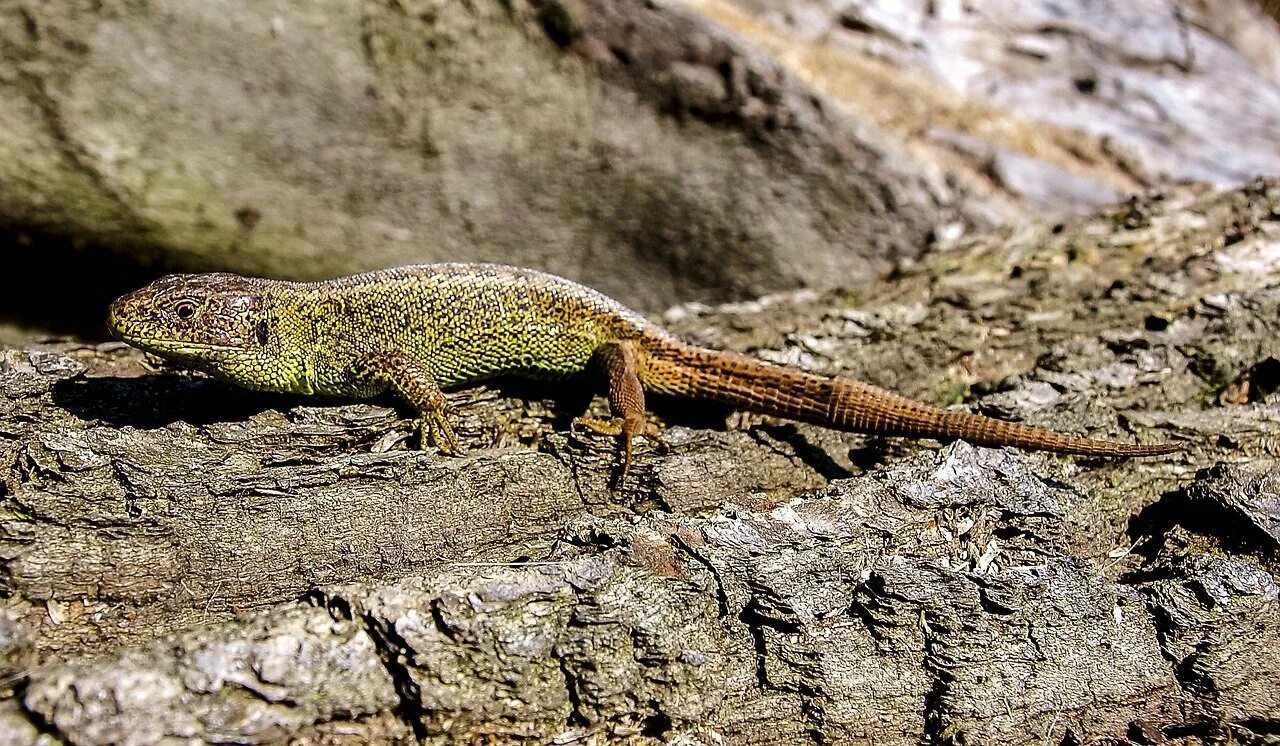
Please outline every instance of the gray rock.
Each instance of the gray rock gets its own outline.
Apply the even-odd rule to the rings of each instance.
[[[721,299],[800,285],[869,281],[904,256],[917,256],[940,212],[940,195],[914,167],[746,43],[675,6],[631,0],[485,2],[325,3],[254,2],[194,6],[182,2],[95,10],[59,3],[9,6],[0,17],[0,225],[39,236],[45,253],[61,241],[110,249],[117,265],[94,279],[117,278],[120,256],[151,265],[310,278],[430,260],[496,260],[543,268],[583,280],[631,303],[654,309],[691,297]],[[20,255],[53,272],[60,262],[23,251]],[[69,263],[81,253],[64,246]]]
[[[1280,173],[1280,161],[1270,143],[1280,131],[1280,28],[1249,0],[1109,0],[1089,3],[1029,0],[992,3],[805,0],[801,2],[729,0],[697,4],[750,36],[759,37],[784,60],[795,60],[821,90],[854,110],[882,109],[881,126],[910,152],[930,151],[938,129],[952,129],[939,142],[947,150],[961,145],[967,164],[935,154],[956,180],[993,199],[992,213],[1015,219],[1021,210],[1079,209],[1112,201],[1117,190],[1188,180],[1235,184],[1259,175]],[[768,24],[762,31],[734,19],[737,13]]]

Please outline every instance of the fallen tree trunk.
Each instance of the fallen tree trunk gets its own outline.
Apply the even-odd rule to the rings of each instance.
[[[1280,212],[1280,186],[1263,182],[1232,192],[1183,191],[1134,202],[1095,217],[996,233],[936,257],[851,304],[848,296],[801,294],[718,308],[682,306],[665,321],[692,338],[832,372],[843,371],[941,403],[974,391],[983,410],[1099,437],[1185,440],[1188,453],[1166,459],[1111,463],[952,446],[937,450],[773,422],[725,429],[720,411],[657,403],[670,425],[671,453],[640,452],[634,480],[611,489],[612,443],[566,431],[590,389],[503,387],[454,395],[468,455],[459,459],[403,450],[410,423],[380,405],[265,397],[185,374],[150,370],[144,357],[118,346],[47,345],[5,350],[0,375],[0,548],[5,588],[0,639],[8,697],[0,708],[0,739],[26,743],[47,736],[83,744],[173,738],[205,740],[710,740],[736,742],[1046,742],[1265,739],[1280,720],[1280,632],[1274,442],[1280,271],[1268,251]]]

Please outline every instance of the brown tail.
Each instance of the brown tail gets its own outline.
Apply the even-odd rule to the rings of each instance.
[[[959,411],[952,411],[917,402],[876,387],[847,378],[829,378],[779,366],[739,354],[714,351],[670,341],[646,344],[640,376],[645,388],[664,393],[715,400],[756,413],[787,418],[841,430],[897,436],[961,439],[977,445],[1018,447],[1023,449],[1111,457],[1155,456],[1183,450],[1178,444],[1128,444],[1099,441]]]

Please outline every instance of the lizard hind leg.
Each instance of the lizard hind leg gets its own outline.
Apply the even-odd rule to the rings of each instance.
[[[620,438],[623,454],[621,478],[625,479],[632,463],[633,439],[638,436],[643,436],[661,445],[665,445],[661,435],[661,430],[646,419],[644,392],[639,375],[639,352],[636,344],[628,339],[602,346],[596,353],[596,357],[605,374],[608,387],[608,397],[614,418],[607,420],[580,417],[575,423],[597,433]]]

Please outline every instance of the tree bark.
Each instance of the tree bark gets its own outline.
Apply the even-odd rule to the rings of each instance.
[[[453,395],[468,455],[455,459],[403,449],[410,422],[381,405],[266,397],[174,371],[152,371],[144,357],[116,346],[37,345],[5,350],[0,375],[0,538],[4,591],[0,641],[8,697],[0,708],[0,741],[95,743],[176,738],[209,741],[657,741],[753,743],[1086,742],[1265,742],[1280,721],[1275,402],[1280,294],[1270,244],[1280,210],[1280,184],[1261,182],[1236,191],[1185,190],[1152,196],[1088,217],[997,232],[931,258],[851,303],[848,295],[803,293],[717,308],[689,304],[666,315],[666,324],[692,338],[830,372],[850,373],[939,403],[972,398],[978,409],[1098,437],[1184,440],[1189,451],[1169,458],[1113,463],[951,445],[938,449],[774,422],[724,424],[722,411],[659,401],[672,451],[641,450],[633,480],[611,488],[612,443],[566,429],[591,389],[510,385]]]

